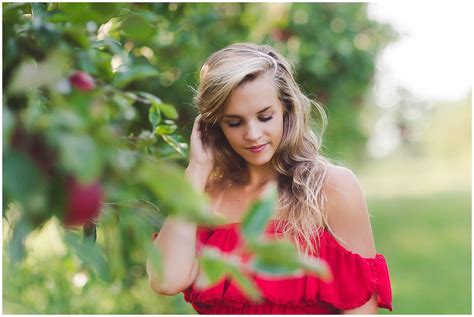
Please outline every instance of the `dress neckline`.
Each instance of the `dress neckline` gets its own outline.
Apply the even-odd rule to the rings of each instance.
[[[233,226],[239,227],[241,226],[243,222],[241,221],[236,221],[238,222],[233,222],[222,224],[217,225],[215,226],[211,226],[212,229],[214,229],[222,227],[235,227]],[[266,223],[269,224],[273,224],[282,220],[277,219],[271,219]]]
[[[380,261],[383,256],[376,252],[375,257],[365,257],[348,249],[339,242],[331,233],[327,228],[323,228],[320,233],[322,238],[326,241],[341,252],[352,257],[360,258],[360,259],[368,261]],[[203,227],[212,231],[240,230],[240,225],[243,223],[241,222],[232,222],[224,224],[214,226],[210,227]],[[270,219],[267,224],[266,230],[272,229],[276,223],[283,220],[274,219]]]

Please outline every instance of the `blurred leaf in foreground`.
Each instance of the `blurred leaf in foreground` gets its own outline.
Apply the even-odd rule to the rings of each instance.
[[[55,84],[64,77],[69,68],[68,63],[68,57],[66,53],[59,50],[57,50],[50,53],[46,60],[39,62],[33,60],[25,61],[16,69],[12,80],[7,90],[8,93],[20,93],[25,92],[34,87],[38,87]]]
[[[166,208],[166,212],[170,215],[180,216],[184,218],[201,224],[214,225],[220,223],[220,220],[211,214],[208,202],[204,194],[197,192],[192,185],[184,176],[184,169],[175,164],[168,162],[160,161],[156,163],[149,161],[142,163],[137,173],[138,178],[152,191]]]
[[[115,77],[112,83],[115,87],[119,88],[123,88],[127,86],[131,82],[159,76],[158,70],[151,66],[147,65],[137,65],[135,66],[127,67],[117,72]]]
[[[249,210],[245,215],[243,219],[241,228],[243,235],[246,240],[251,241],[257,239],[264,231],[270,218],[274,214],[277,200],[277,187],[276,183],[269,183],[263,195],[263,198],[253,203]]]
[[[101,279],[105,281],[109,281],[110,276],[108,267],[104,253],[97,244],[92,244],[88,239],[84,240],[77,235],[71,232],[65,232],[64,240],[69,248],[73,249],[75,254],[88,266],[95,272],[96,272]]]
[[[199,258],[200,267],[202,274],[198,279],[197,286],[199,288],[206,288],[214,285],[225,277],[227,278],[234,279],[238,287],[240,287],[244,293],[254,301],[258,301],[261,297],[257,287],[253,281],[242,272],[244,265],[237,256],[224,254],[216,248],[207,247],[203,249]]]

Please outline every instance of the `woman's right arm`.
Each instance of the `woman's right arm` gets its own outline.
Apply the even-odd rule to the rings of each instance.
[[[152,289],[158,293],[165,295],[174,295],[188,288],[195,281],[198,271],[198,263],[196,257],[196,239],[197,225],[176,217],[168,217],[165,221],[157,237],[152,244],[160,251],[161,256],[162,278],[159,279],[153,270],[150,257],[148,257],[146,267],[150,285]],[[190,158],[190,163],[186,170],[185,175],[197,191],[204,192],[208,178],[213,166],[213,161],[210,149],[203,145],[201,141],[201,132],[199,128],[199,122],[200,116],[198,116],[194,124],[191,137]]]
[[[196,248],[196,234],[197,228],[196,224],[188,222],[180,218],[172,217],[168,217],[165,221],[157,237],[152,244],[160,251],[162,260],[162,280],[158,279],[155,273],[152,269],[151,259],[147,258],[147,271],[149,279],[149,283],[153,290],[164,295],[174,295],[182,291],[191,285],[195,279],[198,271],[198,265],[195,252]],[[204,191],[205,179],[201,172],[190,166],[186,169],[186,175],[197,190]]]

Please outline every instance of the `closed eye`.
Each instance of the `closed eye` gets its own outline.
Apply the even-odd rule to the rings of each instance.
[[[234,128],[240,126],[242,121],[238,121],[236,122],[227,122],[227,124],[229,127]],[[266,122],[272,119],[274,117],[272,116],[268,116],[266,117],[261,117],[260,116],[259,121],[264,122]]]
[[[237,127],[242,123],[240,122],[227,122],[227,125],[230,127]]]

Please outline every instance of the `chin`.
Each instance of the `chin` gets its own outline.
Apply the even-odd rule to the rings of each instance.
[[[252,165],[255,166],[262,166],[267,164],[270,163],[272,158],[273,154],[267,154],[259,157],[244,157],[244,159],[247,163]]]

